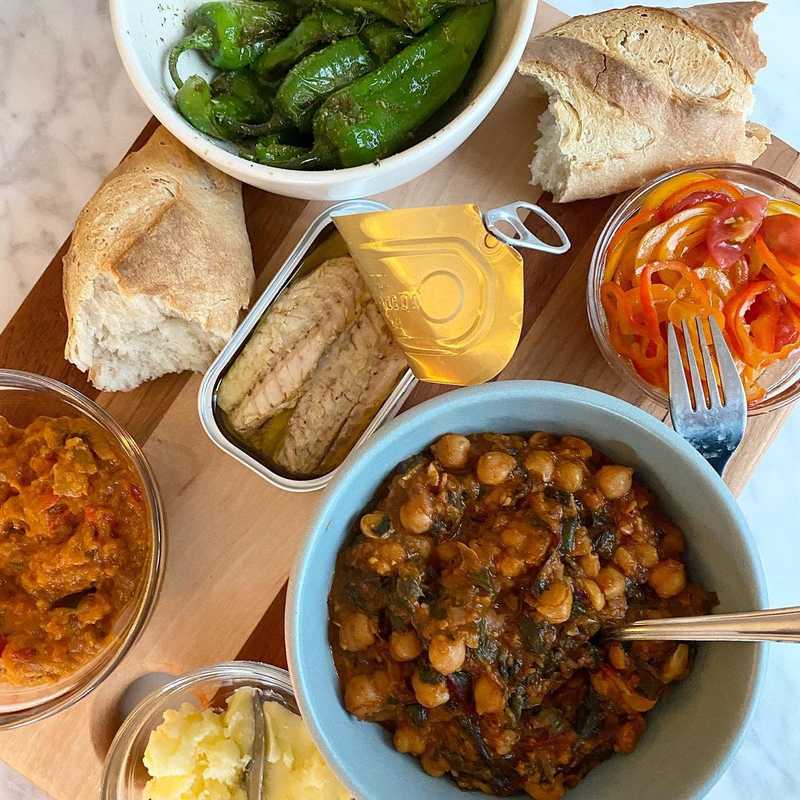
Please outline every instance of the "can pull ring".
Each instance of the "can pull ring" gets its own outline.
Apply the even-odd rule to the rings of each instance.
[[[525,201],[516,201],[504,206],[489,210],[484,215],[485,224],[488,230],[501,241],[513,247],[522,247],[552,254],[563,254],[570,249],[571,243],[566,233],[560,224],[549,214],[539,206]],[[531,212],[544,220],[557,235],[560,241],[559,245],[548,244],[537,237],[527,229],[519,215],[519,209],[524,209]],[[499,228],[498,223],[508,223],[515,232],[515,236],[510,236]]]

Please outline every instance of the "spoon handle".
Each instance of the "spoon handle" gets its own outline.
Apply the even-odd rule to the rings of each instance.
[[[751,612],[637,621],[611,630],[607,638],[622,640],[701,641],[711,642],[716,641],[746,642],[765,641],[800,642],[800,607],[794,607]]]

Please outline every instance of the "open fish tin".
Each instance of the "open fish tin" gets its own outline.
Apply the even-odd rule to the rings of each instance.
[[[349,451],[357,448],[386,421],[396,415],[418,380],[459,385],[484,382],[497,374],[510,359],[520,338],[523,308],[523,261],[516,247],[558,254],[566,252],[571,244],[562,227],[540,207],[521,201],[483,213],[474,205],[395,210],[377,201],[355,200],[334,204],[315,220],[206,373],[198,395],[199,413],[204,429],[216,445],[275,486],[298,493],[325,488],[339,467],[314,477],[300,477],[281,471],[268,455],[232,430],[219,403],[220,386],[267,313],[293,280],[311,272],[327,260],[347,253],[353,258],[396,343],[400,345],[411,368],[405,371]],[[544,221],[559,239],[559,244],[547,244],[527,229],[519,215],[520,209],[532,213]]]
[[[337,215],[365,213],[390,210],[385,204],[367,200],[342,201],[330,207],[316,219],[250,310],[228,343],[219,354],[204,376],[198,396],[198,410],[204,430],[218,447],[277,487],[294,492],[309,492],[324,488],[330,481],[338,468],[320,476],[300,478],[284,474],[266,464],[264,456],[248,446],[227,428],[222,410],[218,407],[217,396],[221,381],[248,341],[255,328],[281,293],[301,271],[308,259],[336,230],[332,219]],[[400,378],[394,389],[375,414],[352,448],[357,448],[385,422],[395,416],[418,381],[409,368]]]

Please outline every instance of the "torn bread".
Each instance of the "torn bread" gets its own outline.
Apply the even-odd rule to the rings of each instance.
[[[245,225],[240,184],[196,157],[161,126],[140,150],[128,156],[107,179],[79,215],[64,264],[63,289],[69,327],[65,357],[88,374],[91,381],[100,390],[125,391],[164,374],[186,370],[204,371],[232,334],[238,322],[240,310],[248,305],[254,279],[252,255]]]
[[[753,103],[752,90],[756,72],[767,63],[752,27],[754,19],[766,6],[758,2],[735,2],[671,9],[636,6],[575,18],[534,39],[529,44],[518,69],[548,97],[548,107],[539,120],[539,137],[531,166],[532,182],[551,192],[558,202],[606,195],[633,188],[672,168],[709,161],[753,162],[769,143],[769,133],[764,127],[746,122]]]

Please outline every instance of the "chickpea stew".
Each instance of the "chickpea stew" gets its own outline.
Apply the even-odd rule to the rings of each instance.
[[[485,433],[466,436],[447,433],[424,452],[403,462],[378,492],[339,555],[329,599],[331,644],[347,710],[359,719],[381,723],[391,732],[396,750],[418,757],[430,776],[450,776],[460,787],[502,797],[524,791],[536,800],[556,800],[613,753],[632,753],[645,729],[645,717],[673,682],[687,677],[694,654],[687,644],[603,641],[602,630],[626,620],[708,613],[717,597],[687,579],[683,533],[664,516],[651,493],[634,479],[633,469],[612,463],[582,438],[538,433],[528,436]]]
[[[0,415],[0,680],[16,685],[34,685],[56,681],[89,662],[103,648],[121,611],[133,600],[140,585],[151,548],[147,509],[138,477],[99,426],[83,418],[39,418],[23,429],[14,427]]]

